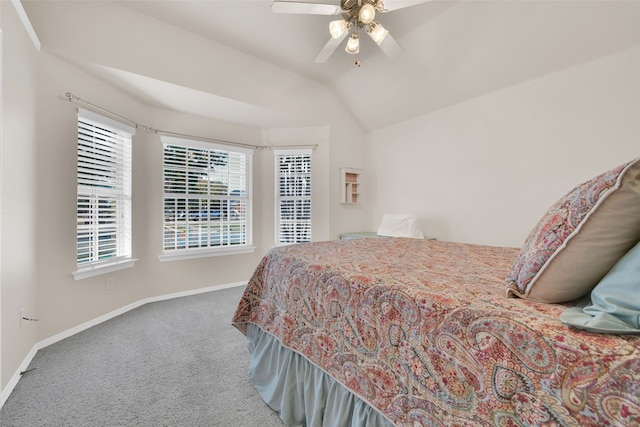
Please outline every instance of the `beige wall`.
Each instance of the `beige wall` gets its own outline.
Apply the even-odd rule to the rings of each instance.
[[[316,180],[314,190],[321,200],[313,208],[326,210],[326,214],[320,215],[319,232],[314,234],[316,239],[336,238],[340,233],[362,222],[364,211],[356,209],[345,209],[339,202],[339,168],[343,166],[361,167],[363,162],[365,134],[334,94],[321,84],[298,75],[291,71],[257,59],[238,51],[132,11],[113,2],[43,2],[31,11],[28,2],[24,4],[44,44],[42,49],[86,69],[109,67],[122,73],[130,73],[213,94],[237,102],[244,103],[294,118],[291,128],[328,126],[329,138],[328,144],[317,151],[314,158],[322,159],[314,170],[323,172]],[[115,30],[112,22],[137,28],[135,35]],[[97,22],[93,17],[97,15],[103,18]]]
[[[375,174],[368,190],[371,227],[376,227],[383,214],[392,211],[408,212],[417,215],[425,233],[446,240],[519,247],[537,221],[553,202],[581,182],[640,155],[640,47],[631,49],[449,107],[371,134],[368,168]]]
[[[0,334],[2,339],[1,386],[5,385],[19,364],[31,348],[37,337],[37,324],[25,323],[20,329],[19,310],[25,307],[25,314],[35,317],[37,312],[37,283],[36,279],[37,263],[37,244],[36,227],[38,203],[36,195],[37,154],[36,127],[38,99],[36,50],[22,27],[15,10],[10,2],[0,2],[1,27],[3,32],[2,109],[1,163],[0,168],[2,185],[0,194],[2,198],[0,215],[1,245],[0,283],[2,314]]]
[[[319,132],[324,136],[307,140],[267,139],[264,129],[149,106],[87,73],[89,57],[81,40],[70,42],[70,36],[77,37],[76,29],[59,22],[54,24],[68,43],[57,45],[55,55],[44,42],[42,51],[35,51],[10,2],[0,2],[4,37],[2,167],[2,208],[1,343],[2,359],[0,388],[4,391],[35,344],[143,299],[213,286],[246,281],[266,250],[273,246],[274,227],[273,192],[273,153],[269,150],[256,150],[254,157],[254,235],[255,253],[166,262],[160,262],[157,257],[161,252],[161,144],[159,135],[138,129],[133,141],[133,228],[133,252],[138,261],[134,268],[76,281],[71,274],[75,268],[76,106],[66,100],[64,95],[69,92],[108,110],[157,129],[203,137],[261,145],[266,141],[288,144],[319,143],[313,157],[314,211],[314,240],[336,239],[342,222],[338,187],[333,189],[341,162],[333,158],[333,149],[351,163],[358,163],[364,136],[334,97],[319,85],[257,61],[248,67],[254,75],[242,75],[225,83],[224,88],[243,87],[239,92],[242,102],[250,101],[247,93],[257,93],[254,105],[300,116],[311,128],[300,127],[291,132],[298,135]],[[117,53],[104,47],[103,65],[112,66],[124,64],[132,69],[144,69],[147,59],[133,46],[131,51],[120,45]],[[18,311],[21,306],[41,321],[19,328]],[[240,54],[222,51],[228,61],[245,64],[249,59]],[[203,70],[192,77],[194,86],[213,79]],[[347,212],[344,223],[362,223],[361,212]],[[278,98],[255,88],[257,83],[282,92]],[[157,69],[168,68],[172,53],[167,51]],[[114,290],[106,290],[106,278],[114,279]],[[202,41],[192,40],[196,57]],[[282,129],[271,135],[282,134]]]
[[[85,30],[86,37],[76,37],[90,20],[59,12],[40,16],[44,51],[35,51],[10,2],[0,1],[0,13],[3,36],[2,152],[0,313],[1,386],[3,390],[35,343],[144,298],[246,280],[264,252],[273,245],[273,156],[269,150],[257,151],[254,160],[254,237],[257,250],[254,254],[165,262],[158,261],[161,245],[160,136],[139,130],[134,140],[134,256],[139,259],[134,268],[79,281],[73,280],[75,241],[75,106],[64,100],[66,91],[152,127],[200,136],[254,143],[284,142],[301,130],[263,129],[152,107],[80,70],[103,65],[199,89],[281,113],[297,115],[311,132],[329,136],[295,143],[321,143],[314,153],[314,240],[337,238],[341,232],[376,228],[384,212],[411,212],[417,215],[425,232],[441,239],[518,247],[532,226],[553,201],[577,183],[640,154],[637,143],[640,133],[640,48],[629,50],[446,108],[365,136],[333,94],[318,84],[225,47],[207,43],[192,34],[167,32],[167,40],[153,40],[159,51],[145,51],[145,40],[117,40],[118,33]],[[362,204],[340,205],[339,167],[362,168]],[[100,3],[102,16],[139,26],[142,39],[161,23],[121,14],[116,3]],[[19,327],[18,310],[23,307],[41,322]],[[114,279],[115,289],[106,291],[106,278]],[[178,68],[192,70],[188,82]]]
[[[67,90],[109,110],[155,128],[205,137],[242,141],[259,145],[261,141],[260,129],[244,127],[146,106],[82,72],[46,52],[41,52],[39,56],[41,71],[39,104],[40,118],[37,123],[38,155],[38,178],[37,183],[38,201],[42,215],[38,215],[38,311],[40,318],[38,338],[43,339],[131,303],[144,298],[246,280],[259,260],[260,252],[244,255],[203,258],[182,261],[160,262],[157,256],[161,254],[162,206],[161,168],[162,148],[159,135],[138,129],[133,139],[133,254],[138,260],[134,268],[77,281],[70,275],[75,269],[75,225],[76,106],[62,99]],[[114,290],[106,291],[106,278],[114,279]],[[258,219],[254,227],[258,230],[269,225]],[[256,158],[264,154],[257,152]]]

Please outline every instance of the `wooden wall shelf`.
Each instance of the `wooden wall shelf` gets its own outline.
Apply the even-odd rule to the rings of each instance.
[[[358,203],[360,198],[361,186],[360,178],[361,170],[352,168],[340,168],[341,180],[341,203],[350,204]]]

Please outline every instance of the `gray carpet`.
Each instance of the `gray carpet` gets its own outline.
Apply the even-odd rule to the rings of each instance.
[[[260,398],[247,379],[248,354],[243,335],[229,324],[244,287],[237,287],[145,305],[52,345],[39,351],[21,379],[0,412],[0,426],[5,427],[70,426],[203,426],[266,427],[283,425],[277,415]]]

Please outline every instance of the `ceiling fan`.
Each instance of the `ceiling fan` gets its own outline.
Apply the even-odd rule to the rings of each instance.
[[[340,0],[340,5],[320,3],[312,3],[289,1],[273,1],[272,10],[276,13],[325,15],[342,15],[342,19],[331,21],[329,25],[329,30],[331,37],[313,60],[317,63],[325,63],[332,54],[346,37],[349,36],[345,49],[347,53],[358,55],[360,46],[359,30],[364,30],[382,50],[388,56],[392,58],[401,54],[403,49],[382,25],[376,19],[376,13],[384,13],[425,2],[430,0],[383,0],[362,0]],[[360,67],[360,62],[357,56],[354,64]]]

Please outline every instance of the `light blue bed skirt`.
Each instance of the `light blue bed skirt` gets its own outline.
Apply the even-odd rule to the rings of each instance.
[[[276,411],[287,426],[326,427],[389,427],[394,425],[382,415],[301,355],[282,346],[278,339],[252,324],[248,324],[246,338],[251,359],[249,367],[249,380],[267,404]]]

